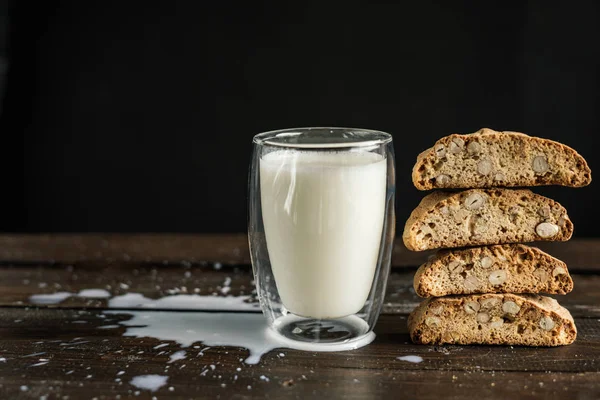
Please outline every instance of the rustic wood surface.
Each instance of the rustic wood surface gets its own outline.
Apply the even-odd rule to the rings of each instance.
[[[574,273],[575,289],[570,295],[557,297],[574,315],[579,332],[577,341],[571,346],[555,348],[534,348],[478,346],[418,346],[410,343],[405,317],[420,300],[412,289],[412,273],[427,255],[407,252],[399,242],[395,247],[394,269],[390,277],[383,313],[375,330],[377,337],[371,345],[351,352],[317,353],[283,349],[270,352],[256,366],[243,363],[249,352],[243,348],[213,347],[207,350],[200,341],[189,348],[200,355],[169,363],[169,356],[182,348],[178,343],[124,336],[126,327],[120,325],[110,329],[98,329],[106,323],[108,300],[71,296],[55,304],[39,305],[32,302],[32,296],[60,292],[78,293],[86,289],[105,289],[112,297],[137,292],[153,300],[178,293],[225,296],[249,296],[247,301],[253,302],[253,287],[245,237],[241,235],[13,235],[0,238],[0,399],[14,399],[212,398],[233,399],[270,398],[353,398],[496,399],[517,398],[600,399],[600,259],[600,240],[575,240],[565,243],[543,245],[544,249],[567,262]],[[130,385],[132,377],[146,374],[169,375],[168,383],[155,393]],[[111,310],[111,318],[126,321],[142,308],[130,306]],[[408,355],[421,356],[423,362],[413,363],[396,358]],[[169,313],[203,313],[199,310],[168,309]],[[226,281],[230,292],[221,291]],[[152,313],[161,310],[156,308],[142,312]]]
[[[79,235],[71,234],[35,235],[23,234],[21,235],[0,236],[0,260],[7,262],[73,263],[85,261],[97,261],[103,264],[112,261],[159,263],[178,262],[218,262],[226,264],[250,265],[247,236],[243,234],[217,235],[188,235],[146,234],[142,235],[128,234],[89,234]],[[571,265],[583,267],[587,270],[600,270],[600,260],[597,256],[597,241],[593,239],[574,239],[567,242],[542,242],[534,244]],[[396,267],[413,267],[425,261],[431,252],[412,252],[406,249],[399,238],[394,245],[392,265]]]

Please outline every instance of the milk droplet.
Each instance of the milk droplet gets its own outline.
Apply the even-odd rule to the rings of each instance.
[[[130,384],[138,388],[148,390],[152,392],[156,391],[166,384],[168,380],[168,376],[157,375],[155,374],[148,375],[144,375],[136,376],[130,381]],[[172,391],[172,386],[168,389]]]
[[[178,351],[170,355],[170,359],[168,362],[168,363],[172,363],[176,361],[181,360],[186,358],[186,351]]]
[[[405,361],[413,363],[419,363],[423,361],[423,358],[419,356],[413,355],[409,355],[407,356],[397,357],[398,360]]]

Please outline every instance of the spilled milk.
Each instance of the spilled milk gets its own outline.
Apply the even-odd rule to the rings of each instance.
[[[244,361],[249,364],[257,364],[263,355],[276,348],[286,347],[271,337],[262,314],[254,313],[169,312],[165,311],[127,311],[126,314],[132,315],[130,320],[118,322],[127,328],[123,336],[142,337],[150,337],[165,341],[174,341],[184,348],[200,342],[206,346],[223,346],[240,347],[248,349],[250,354]],[[177,352],[173,360],[184,358],[185,353]],[[123,314],[123,311],[106,311],[105,314]]]
[[[167,383],[168,376],[164,376],[160,375],[151,374],[149,375],[145,375],[135,376],[130,382],[130,384],[138,388],[143,389],[150,390],[151,392],[155,392]]]
[[[39,294],[30,296],[30,301],[35,304],[42,304],[44,305],[57,304],[65,300],[70,297],[80,297],[90,299],[103,299],[111,297],[111,294],[107,291],[103,289],[83,289],[79,293],[63,292],[59,292],[51,294]]]
[[[243,348],[249,350],[249,356],[244,360],[248,364],[257,364],[263,355],[277,348],[293,348],[308,351],[340,351],[340,347],[333,345],[328,347],[323,345],[315,346],[310,343],[297,344],[277,336],[269,329],[257,303],[249,303],[249,296],[212,296],[193,294],[178,294],[155,299],[148,298],[138,293],[130,293],[110,298],[110,293],[101,289],[87,289],[77,293],[64,292],[31,296],[30,301],[35,304],[57,304],[72,296],[91,298],[108,298],[108,307],[116,310],[103,311],[104,315],[126,315],[131,317],[126,320],[108,322],[97,329],[112,329],[124,326],[126,330],[123,336],[155,338],[162,341],[172,341],[178,343],[184,349],[196,343],[201,343],[205,346],[223,346]],[[366,345],[375,338],[372,333],[359,342],[353,343],[353,349]],[[185,358],[185,350],[172,354],[171,362]],[[197,311],[174,312],[161,310],[203,310]],[[228,312],[205,312],[207,311],[230,311]]]
[[[415,355],[409,355],[405,356],[397,357],[398,360],[405,361],[413,363],[419,363],[423,361],[423,358],[419,356]]]

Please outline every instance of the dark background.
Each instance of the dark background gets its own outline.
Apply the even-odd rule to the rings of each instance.
[[[470,133],[484,126],[500,130],[513,130],[561,141],[577,149],[588,161],[593,170],[597,168],[600,78],[600,8],[595,1],[557,2],[528,1],[506,2],[417,1],[409,2],[309,1],[299,2],[101,1],[14,2],[2,4],[0,43],[3,99],[0,126],[2,137],[2,231],[244,232],[246,228],[246,183],[252,136],[262,131],[299,126],[349,126],[383,130],[393,134],[397,159],[397,211],[400,233],[405,219],[423,195],[411,185],[410,171],[418,153],[440,137],[455,132]],[[598,184],[581,189],[559,188],[535,189],[565,204],[580,236],[600,235],[600,213],[597,207]]]

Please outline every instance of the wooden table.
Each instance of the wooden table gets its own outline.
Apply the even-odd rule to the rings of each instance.
[[[466,347],[454,346],[433,347],[412,345],[407,332],[406,317],[419,301],[412,289],[412,276],[417,265],[426,258],[427,253],[410,253],[398,242],[394,250],[394,267],[389,280],[384,309],[375,330],[377,338],[371,345],[351,352],[331,353],[310,353],[286,349],[269,352],[257,365],[243,364],[248,352],[242,348],[220,347],[205,350],[201,342],[189,347],[202,355],[168,363],[172,354],[181,349],[177,343],[165,343],[153,338],[124,337],[125,326],[103,330],[107,300],[71,296],[58,304],[43,306],[31,304],[30,296],[42,293],[69,292],[76,293],[84,289],[105,289],[113,296],[133,291],[154,299],[176,293],[219,293],[220,286],[227,277],[231,278],[229,295],[251,294],[252,282],[246,237],[242,235],[12,235],[0,237],[0,316],[0,398],[68,399],[139,398],[211,398],[236,399],[259,398],[349,398],[500,399],[515,398],[600,399],[600,258],[600,240],[580,240],[539,246],[568,263],[575,282],[575,291],[558,299],[574,314],[579,332],[577,341],[571,346],[555,348],[532,348],[477,346]],[[130,384],[132,377],[146,374],[168,374],[168,383],[155,392],[140,389]],[[408,355],[421,356],[423,361],[415,364],[397,358]],[[130,309],[120,309],[125,320]],[[204,373],[208,365],[216,368]],[[183,311],[170,309],[170,314]]]

